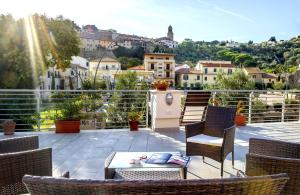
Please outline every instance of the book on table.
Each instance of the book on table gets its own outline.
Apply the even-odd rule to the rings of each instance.
[[[180,165],[185,166],[189,163],[190,159],[190,157],[184,156],[180,154],[164,153],[153,153],[145,162],[145,163],[154,164],[176,164]]]

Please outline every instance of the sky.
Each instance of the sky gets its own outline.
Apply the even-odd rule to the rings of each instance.
[[[252,39],[255,42],[267,41],[271,36],[275,36],[277,40],[286,40],[296,36],[300,35],[300,0],[0,0],[0,14],[11,14],[16,18],[23,17],[35,13],[45,14],[52,17],[61,15],[74,21],[79,25],[94,24],[100,29],[114,29],[121,33],[137,35],[156,38],[166,36],[168,26],[173,25],[174,39],[180,42],[186,38],[192,39],[195,41],[230,40],[242,42],[247,42]]]

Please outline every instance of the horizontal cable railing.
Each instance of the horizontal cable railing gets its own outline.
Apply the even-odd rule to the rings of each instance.
[[[280,90],[212,90],[208,91],[188,90],[182,94],[182,107],[181,124],[185,124],[202,120],[202,115],[204,111],[205,105],[215,105],[232,107],[236,107],[240,101],[244,105],[241,113],[246,117],[247,123],[255,123],[280,122],[299,121],[300,117],[299,113],[300,107],[300,90],[286,90],[288,91]],[[209,98],[204,97],[202,93],[210,93]],[[185,102],[188,101],[188,104]]]
[[[16,131],[41,131],[55,128],[54,123],[55,119],[60,115],[64,106],[67,108],[73,103],[79,102],[82,106],[79,117],[81,120],[81,129],[105,129],[128,128],[128,114],[132,111],[141,112],[140,127],[149,127],[150,112],[149,103],[150,91],[144,90],[22,90],[2,89],[0,92],[0,124],[7,119],[13,119],[16,123]],[[248,123],[286,122],[295,121],[299,121],[300,117],[299,113],[300,109],[300,90],[294,90],[280,91],[274,90],[270,91],[264,90],[211,90],[207,91],[201,90],[188,90],[182,91],[181,100],[182,110],[180,120],[182,125],[202,120],[206,105],[216,105],[232,107],[237,107],[238,103],[242,102],[244,106],[242,113],[245,116]]]
[[[148,121],[148,109],[147,105],[149,97],[149,91],[125,90],[0,90],[0,123],[8,119],[13,119],[16,123],[16,131],[41,131],[55,128],[54,124],[56,119],[60,119],[64,111],[69,111],[72,113],[73,110],[79,108],[75,106],[78,105],[80,108],[79,115],[73,117],[81,119],[81,129],[105,129],[128,128],[128,114],[132,111],[138,112],[142,115],[139,121],[139,127],[147,127]]]

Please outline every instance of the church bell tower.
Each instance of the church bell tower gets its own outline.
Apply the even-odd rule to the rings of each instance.
[[[174,38],[173,29],[171,25],[168,27],[168,30],[167,37],[171,40],[173,41]]]

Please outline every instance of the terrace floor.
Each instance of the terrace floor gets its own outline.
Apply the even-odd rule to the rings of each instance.
[[[47,147],[52,147],[53,151],[53,171],[55,176],[59,176],[63,172],[68,170],[73,178],[104,179],[104,160],[112,151],[180,151],[185,154],[185,138],[184,129],[177,131],[166,131],[154,132],[148,129],[143,129],[137,132],[131,132],[127,129],[105,130],[83,130],[78,134],[56,134],[52,132],[30,132],[26,133],[20,132],[13,136],[34,135],[39,135],[40,148]],[[296,122],[288,123],[269,123],[253,124],[243,127],[237,128],[236,132],[235,147],[235,167],[231,167],[231,155],[226,159],[224,168],[225,172],[224,177],[230,177],[235,176],[238,169],[244,170],[245,155],[248,150],[248,141],[250,137],[258,137],[271,139],[275,139],[300,143],[300,123]],[[188,169],[188,178],[216,178],[220,177],[220,165],[221,164],[205,157],[205,162],[203,162],[201,157],[192,157],[191,163]],[[0,140],[11,136],[5,136],[1,133]]]

